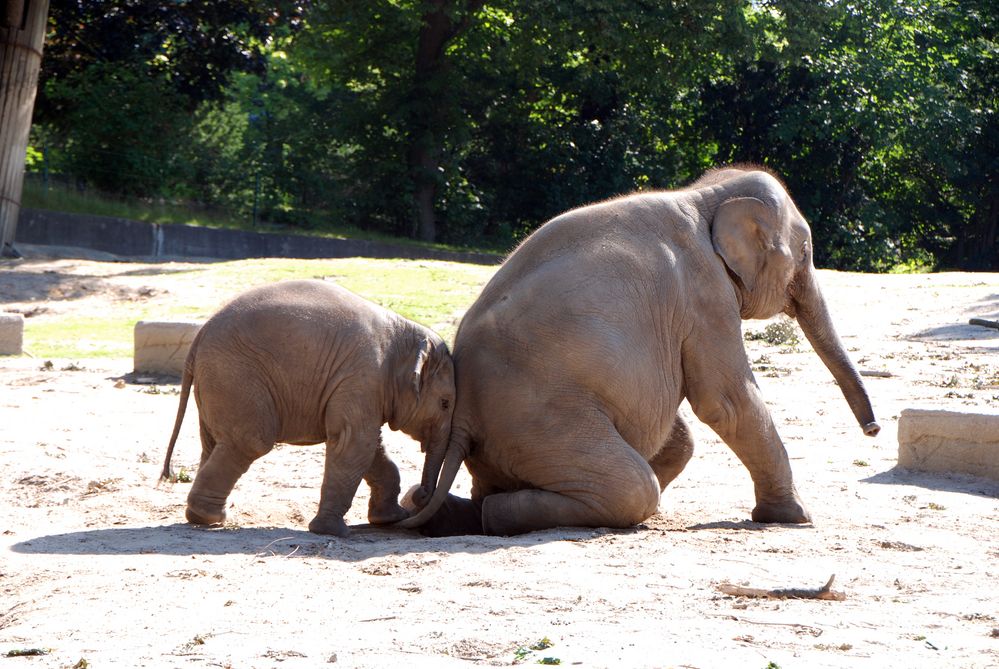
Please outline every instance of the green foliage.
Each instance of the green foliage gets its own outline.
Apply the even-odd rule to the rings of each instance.
[[[748,341],[760,341],[775,346],[781,346],[794,347],[800,342],[800,338],[798,334],[798,328],[794,320],[786,317],[782,317],[766,325],[762,331],[746,331],[743,338]]]
[[[165,194],[189,177],[181,157],[190,132],[189,120],[178,97],[169,95],[166,81],[132,69],[105,64],[96,64],[86,70],[72,74],[62,80],[51,82],[47,92],[51,100],[67,109],[65,116],[66,130],[72,132],[66,136],[62,148],[54,158],[55,168],[83,177],[89,185],[106,192],[142,196]]]
[[[534,651],[538,651],[545,650],[554,646],[554,644],[547,636],[528,646],[519,646],[514,653],[514,664],[519,664],[524,662],[531,656]],[[558,657],[545,657],[536,659],[535,664],[548,665],[560,665],[561,661]]]
[[[689,0],[668,3],[543,0],[378,0],[360,3],[295,3],[224,0],[210,8],[194,3],[169,3],[156,12],[140,12],[139,3],[117,3],[113,13],[94,0],[54,5],[32,145],[48,147],[48,166],[30,153],[29,170],[49,169],[113,194],[184,200],[227,210],[234,219],[321,230],[333,227],[507,249],[545,220],[569,208],[637,189],[676,187],[715,164],[752,161],[781,174],[813,229],[816,262],[822,266],[872,271],[999,267],[999,44],[996,40],[999,6],[986,0],[815,2],[811,0]]]

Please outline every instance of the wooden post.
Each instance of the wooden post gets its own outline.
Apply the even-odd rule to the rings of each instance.
[[[47,20],[49,0],[3,0],[0,4],[4,9],[0,13],[0,255],[16,255],[13,246],[22,193],[25,159]]]

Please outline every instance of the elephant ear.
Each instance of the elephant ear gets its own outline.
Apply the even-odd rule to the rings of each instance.
[[[411,379],[413,390],[419,398],[423,380],[423,375],[432,352],[432,343],[428,338],[422,337],[417,346],[415,363],[412,369]]]
[[[731,272],[738,276],[748,291],[753,291],[766,258],[766,250],[772,246],[773,236],[777,228],[777,218],[773,209],[757,198],[749,197],[740,197],[727,200],[720,205],[716,212],[712,225],[712,241],[715,249]]]

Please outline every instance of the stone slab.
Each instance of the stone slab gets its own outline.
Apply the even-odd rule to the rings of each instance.
[[[133,364],[135,372],[146,373],[169,374],[178,376],[182,374],[185,360],[195,336],[202,326],[202,322],[190,321],[138,321],[134,329],[134,357]]]
[[[940,410],[906,409],[901,412],[898,424],[898,438],[899,442],[898,465],[904,468],[933,472],[967,474],[999,480],[999,414],[989,413],[976,413]]]
[[[23,314],[7,313],[0,313],[0,355],[21,355],[23,352],[23,341],[24,319]]]

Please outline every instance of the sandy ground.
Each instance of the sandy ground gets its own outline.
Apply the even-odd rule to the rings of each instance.
[[[687,469],[662,498],[659,513],[632,530],[559,529],[510,538],[476,537],[430,539],[399,531],[357,530],[346,540],[312,535],[305,528],[318,503],[322,448],[282,446],[255,464],[234,490],[227,527],[197,530],[182,522],[188,484],[156,485],[176,407],[177,385],[135,380],[129,360],[79,361],[0,357],[0,658],[10,651],[48,649],[47,655],[0,659],[0,667],[278,667],[503,666],[543,662],[586,667],[999,667],[999,483],[974,477],[920,474],[897,469],[897,415],[906,407],[995,411],[999,406],[999,331],[966,325],[969,317],[999,318],[999,274],[879,276],[821,272],[821,280],[844,339],[862,370],[891,374],[866,378],[883,430],[875,440],[863,436],[827,371],[808,347],[747,343],[761,385],[789,451],[799,489],[816,521],[804,527],[751,524],[752,488],[747,471],[710,431],[692,419],[699,447]],[[43,258],[35,253],[23,260],[0,262],[0,310],[98,310],[107,301],[170,294],[172,265]],[[717,589],[724,582],[759,588],[818,588],[834,573],[844,601],[765,599],[727,596]],[[386,430],[388,449],[403,470],[404,485],[417,482],[422,460],[416,443]],[[200,451],[191,409],[174,463],[194,467]],[[362,483],[348,522],[363,523],[367,492]],[[468,493],[467,477],[455,489]]]

